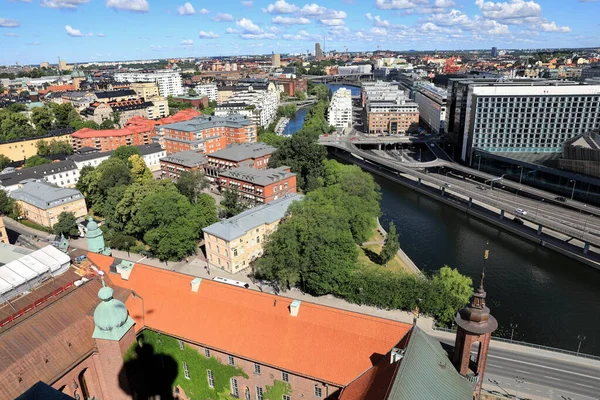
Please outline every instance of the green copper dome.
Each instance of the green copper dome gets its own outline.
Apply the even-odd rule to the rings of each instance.
[[[94,231],[98,229],[99,229],[98,224],[94,221],[92,217],[89,217],[88,220],[87,228],[87,232]]]
[[[97,339],[119,340],[129,329],[130,327],[134,325],[134,321],[129,316],[128,311],[124,303],[113,298],[113,289],[105,286],[103,280],[103,287],[98,291],[98,296],[102,301],[96,308],[93,316],[95,327],[93,337]]]

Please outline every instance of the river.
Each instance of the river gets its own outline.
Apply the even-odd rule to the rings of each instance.
[[[473,279],[476,287],[483,267],[483,255],[488,241],[490,254],[485,266],[485,288],[487,292],[488,305],[499,323],[498,335],[510,338],[511,324],[516,325],[513,339],[576,351],[580,334],[586,337],[581,346],[581,353],[600,355],[600,317],[600,271],[515,236],[501,229],[494,227],[449,206],[378,176],[374,176],[382,191],[381,209],[382,213],[381,223],[387,228],[390,221],[394,221],[400,233],[401,247],[422,271],[432,272],[447,264]],[[358,88],[349,87],[356,96]]]

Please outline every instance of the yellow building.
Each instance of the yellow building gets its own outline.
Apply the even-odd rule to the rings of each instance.
[[[215,268],[219,268],[231,273],[237,273],[249,267],[251,262],[262,255],[264,242],[267,236],[275,231],[280,221],[285,215],[288,208],[291,203],[302,198],[300,194],[293,193],[264,205],[249,209],[238,215],[209,226],[203,229],[206,253],[209,266]]]
[[[0,243],[10,244],[9,243],[9,241],[6,229],[5,230],[5,225],[2,217],[0,215]]]
[[[57,132],[58,134],[35,138],[17,141],[3,142],[0,143],[0,154],[2,154],[14,161],[19,161],[37,154],[37,148],[36,143],[41,140],[52,140],[63,141],[71,143],[71,135],[72,129],[62,130]],[[61,136],[60,132],[70,132]]]
[[[150,98],[157,97],[160,95],[158,86],[156,83],[148,82],[140,82],[136,83],[131,83],[130,88],[135,91],[138,97],[144,99],[144,101],[149,101]]]
[[[87,215],[87,209],[84,197],[78,190],[67,188],[56,187],[46,183],[32,180],[23,182],[22,187],[11,192],[9,196],[16,200],[16,204],[20,207],[22,217],[40,225],[50,228],[58,221],[58,216],[63,212],[70,212],[77,218]]]

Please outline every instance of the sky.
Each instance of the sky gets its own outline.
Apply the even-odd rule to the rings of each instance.
[[[306,1],[290,0],[219,0],[0,0],[0,64],[38,64],[44,61],[56,63],[59,56],[69,63],[78,62],[256,54],[314,52],[314,42],[321,42],[324,50],[359,51],[383,49],[396,50],[439,50],[500,48],[600,47],[600,0],[514,0],[498,1],[476,0],[313,0]]]

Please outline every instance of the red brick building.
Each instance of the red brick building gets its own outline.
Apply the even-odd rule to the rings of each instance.
[[[205,156],[195,151],[188,150],[171,154],[160,159],[161,172],[161,176],[173,179],[178,179],[182,171],[199,170],[204,172],[204,168],[207,162],[207,160]]]
[[[223,149],[229,144],[238,143],[245,143],[256,142],[257,136],[257,130],[256,126],[253,122],[242,116],[238,115],[230,115],[225,117],[207,116],[202,115],[186,121],[166,125],[162,126],[162,132],[164,143],[164,147],[168,154],[190,150],[199,152],[205,154],[210,154]]]
[[[111,151],[123,145],[138,145],[151,144],[153,136],[156,136],[156,130],[149,125],[143,125],[131,124],[122,129],[102,130],[96,130],[88,128],[81,129],[72,134],[72,146],[75,151],[83,147],[89,147],[97,149],[101,151]]]
[[[173,100],[178,102],[187,103],[191,104],[195,109],[206,108],[209,106],[209,101],[208,96],[196,96],[192,97],[188,96],[183,96],[179,97],[173,97]]]
[[[280,77],[272,79],[275,84],[282,85],[285,93],[289,96],[294,96],[297,91],[304,92],[306,93],[307,89],[307,80],[304,78],[285,78]]]
[[[259,169],[266,169],[270,158],[277,148],[265,144],[261,142],[254,143],[234,144],[207,156],[207,163],[204,168],[206,176],[214,178],[218,178],[220,172],[226,170],[243,166]]]
[[[296,180],[296,174],[292,173],[290,168],[285,166],[272,169],[257,169],[244,166],[221,171],[217,182],[221,192],[227,189],[237,191],[245,198],[258,203],[266,203],[284,196],[289,193],[297,193]]]

